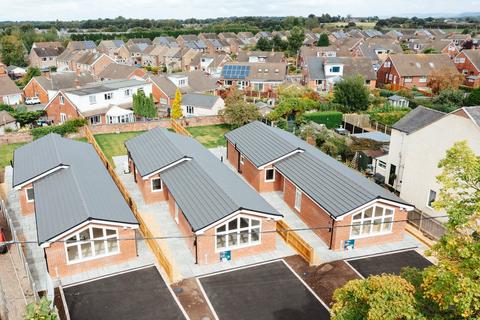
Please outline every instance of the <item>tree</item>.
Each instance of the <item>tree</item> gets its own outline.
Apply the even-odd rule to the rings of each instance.
[[[305,39],[305,35],[303,29],[299,27],[295,27],[291,30],[289,38],[288,39],[288,50],[291,55],[296,55],[298,51],[302,45]]]
[[[378,276],[372,276],[366,279],[349,281],[345,286],[336,290],[333,295],[332,320],[358,320],[362,319],[377,320],[422,319],[419,312],[416,308],[416,304],[414,296],[415,288],[407,281],[399,276],[389,275],[382,275]]]
[[[53,311],[51,307],[51,302],[46,297],[42,297],[38,303],[33,302],[27,305],[25,319],[28,320],[57,320],[57,315]]]
[[[273,45],[271,41],[264,37],[259,37],[261,38],[257,41],[256,48],[257,50],[264,51],[271,51]]]
[[[472,90],[468,96],[465,100],[465,105],[470,106],[476,106],[480,105],[480,88],[475,88],[477,89]]]
[[[133,94],[133,110],[135,115],[138,116],[146,118],[156,118],[157,116],[157,110],[154,102],[153,97],[151,94],[148,98],[143,91],[138,91],[137,94]]]
[[[177,88],[176,91],[175,96],[172,107],[172,112],[171,117],[174,119],[178,119],[183,117],[183,115],[181,107],[182,95],[180,89]]]
[[[450,89],[446,89],[439,92],[438,96],[434,97],[433,101],[434,105],[434,109],[444,112],[451,112],[463,106],[464,100],[464,95],[463,91]]]
[[[327,33],[322,33],[319,38],[318,43],[317,41],[317,46],[322,47],[328,47],[330,45],[328,35]]]
[[[434,94],[438,94],[440,91],[448,89],[458,89],[461,84],[462,84],[463,80],[463,76],[458,72],[452,73],[449,69],[441,68],[432,72],[428,84]]]
[[[1,58],[4,64],[9,65],[25,66],[27,64],[25,58],[23,45],[21,41],[18,37],[12,35],[8,35],[2,37],[0,41],[0,48]]]
[[[32,78],[41,75],[41,71],[39,68],[35,67],[29,67],[26,74],[22,79],[18,81],[17,85],[18,85],[23,88],[24,87],[25,87]]]
[[[342,110],[338,111],[347,112],[351,112],[364,111],[368,109],[369,103],[369,91],[365,86],[365,82],[362,76],[355,76],[353,77],[347,77],[341,81],[335,84],[334,89],[334,98],[333,102],[339,104],[343,106]]]
[[[260,118],[260,113],[255,105],[247,102],[243,99],[243,95],[237,90],[233,90],[228,95],[225,100],[225,108],[220,111],[220,113],[224,118],[226,123],[231,125],[233,128],[237,128]]]
[[[15,119],[19,124],[21,126],[23,126],[34,123],[36,121],[42,116],[43,116],[45,112],[43,110],[39,111],[29,111],[18,109],[10,113]]]

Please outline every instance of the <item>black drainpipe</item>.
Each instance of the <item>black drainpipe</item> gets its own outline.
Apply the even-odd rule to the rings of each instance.
[[[194,243],[195,249],[195,264],[198,264],[198,242],[197,235],[195,235]]]
[[[333,249],[332,248],[333,238],[334,232],[335,222],[335,221],[332,217],[332,224],[330,228],[331,235],[330,239],[329,250]]]
[[[240,160],[241,154],[239,150],[237,149],[237,145],[235,142],[235,149],[237,152],[237,171],[238,173],[242,173],[241,171],[240,164],[241,166]]]

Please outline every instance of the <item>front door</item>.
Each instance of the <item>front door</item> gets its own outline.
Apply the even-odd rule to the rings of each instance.
[[[392,186],[393,186],[396,178],[396,166],[392,164],[390,166],[389,177],[388,184]]]

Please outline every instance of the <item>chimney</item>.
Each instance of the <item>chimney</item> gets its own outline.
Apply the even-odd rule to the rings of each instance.
[[[79,79],[75,79],[75,88],[77,88],[77,89],[81,87]]]

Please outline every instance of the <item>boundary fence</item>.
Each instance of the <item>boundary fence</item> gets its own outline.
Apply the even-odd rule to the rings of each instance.
[[[412,225],[417,229],[423,233],[424,235],[433,240],[439,240],[446,232],[446,228],[442,223],[435,219],[433,219],[428,215],[419,211],[416,210],[408,212],[408,223]]]
[[[310,265],[316,264],[315,253],[313,247],[311,246],[302,238],[295,232],[288,229],[290,229],[286,222],[280,220],[276,222],[276,230],[279,235],[284,239],[286,243],[293,247]]]

